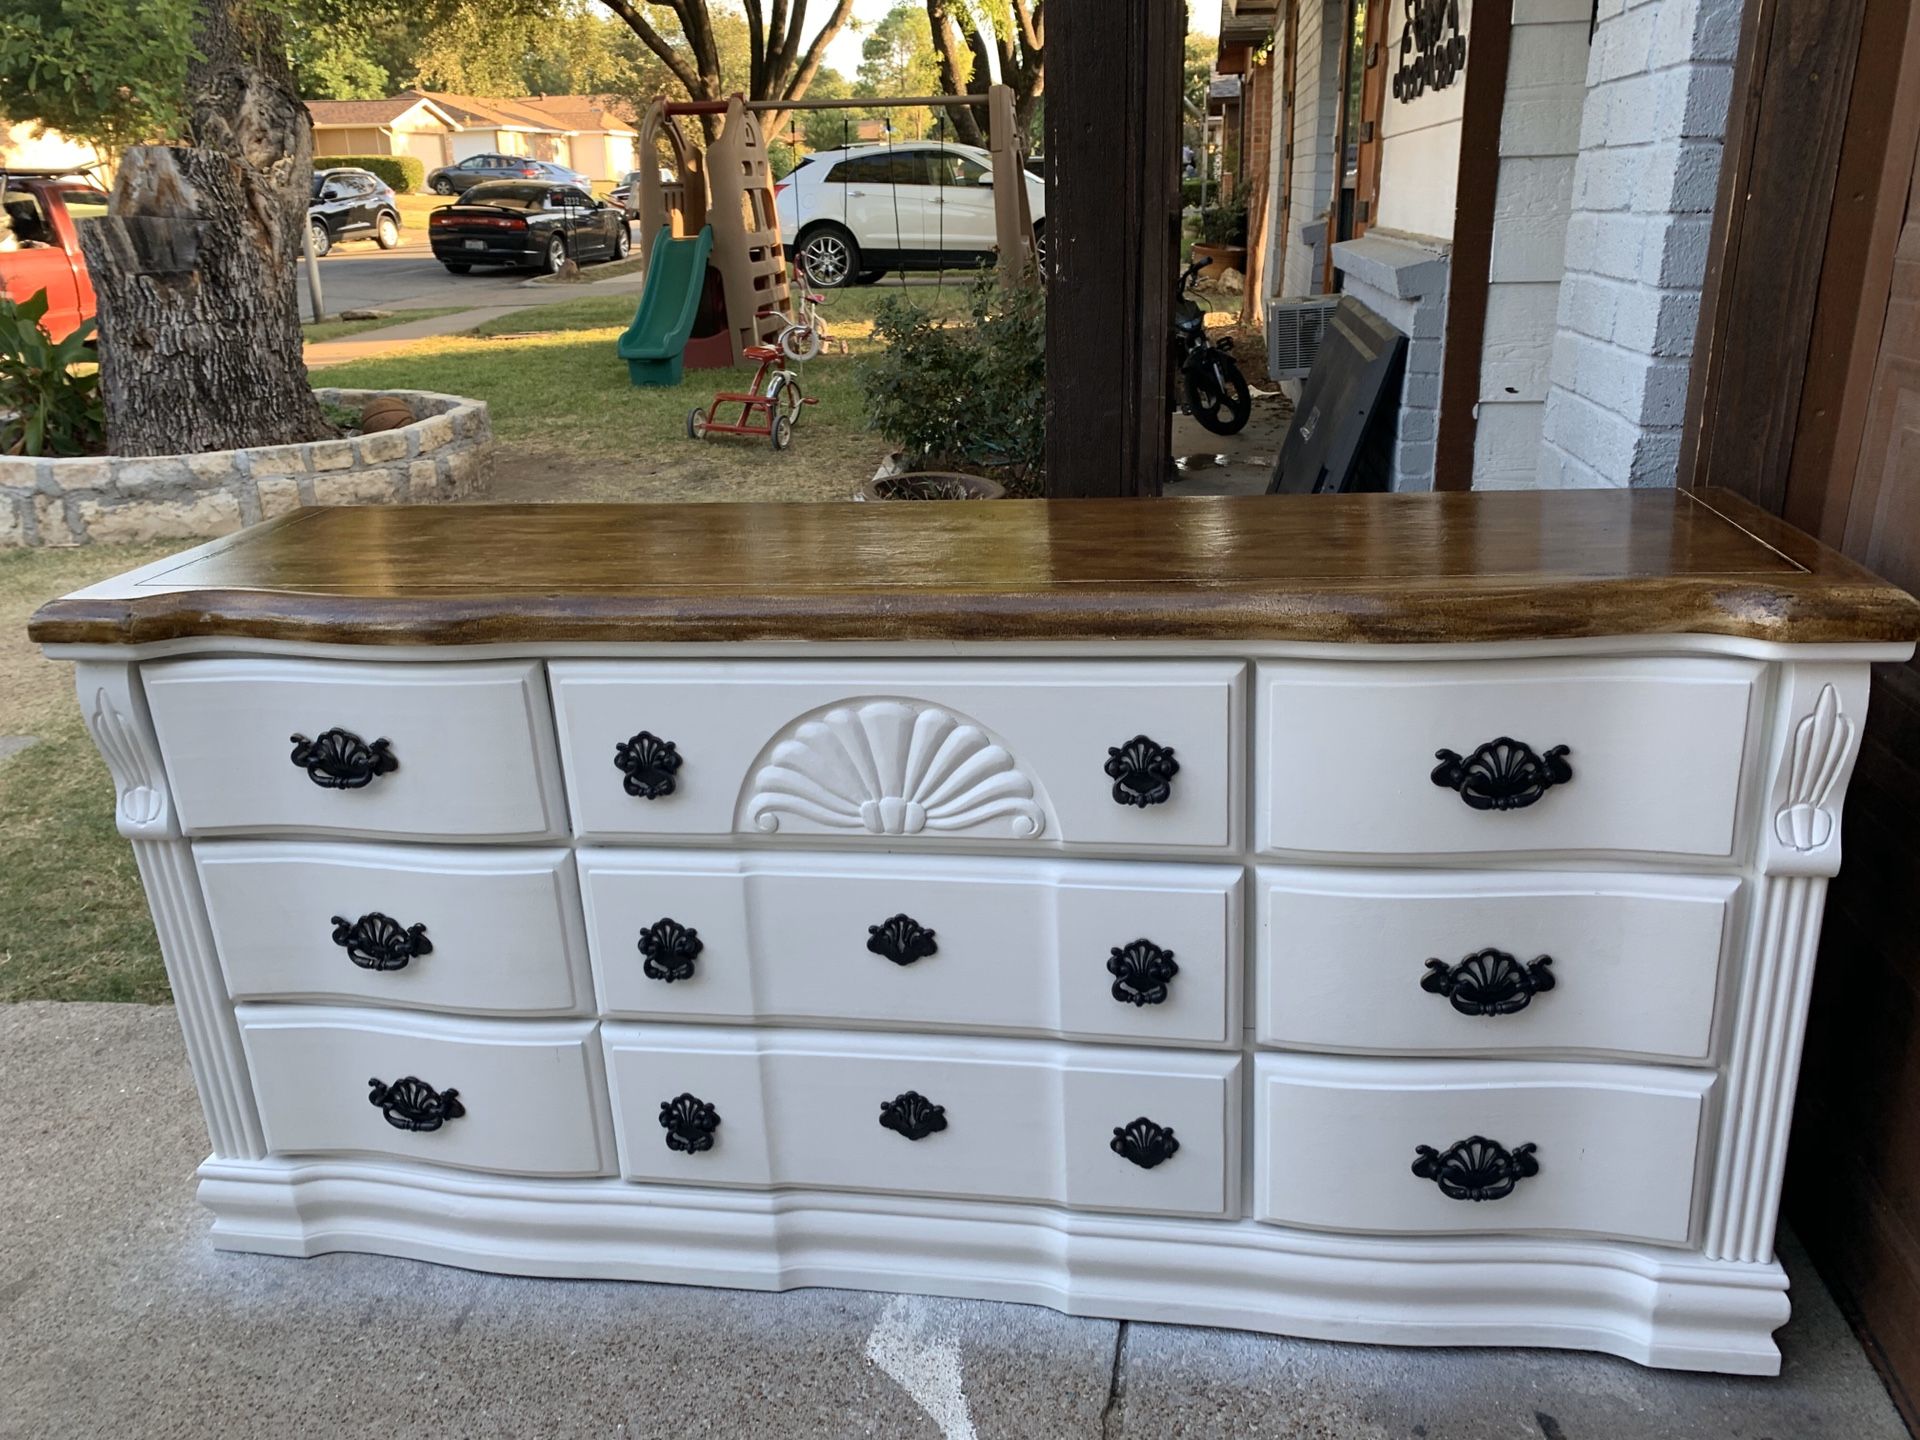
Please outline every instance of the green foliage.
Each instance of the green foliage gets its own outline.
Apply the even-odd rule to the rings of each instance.
[[[1040,487],[1045,441],[1045,301],[1040,289],[1001,289],[991,273],[984,273],[971,289],[969,322],[945,323],[911,300],[890,295],[877,308],[874,333],[885,352],[862,368],[861,381],[869,426],[905,451],[908,469],[990,469],[1015,493],[1036,493]]]
[[[1181,182],[1181,202],[1183,209],[1187,207],[1198,207],[1202,202],[1203,182],[1199,176],[1184,177]],[[1208,194],[1217,191],[1217,186],[1207,186]]]
[[[44,289],[21,303],[0,299],[0,454],[39,456],[70,456],[97,452],[104,447],[104,411],[98,392],[98,376],[87,344],[95,328],[91,318],[56,343],[39,326],[48,309],[48,295]]]
[[[1248,235],[1248,218],[1244,199],[1237,198],[1229,203],[1209,205],[1199,216],[1199,233],[1201,241],[1206,244],[1245,247]]]
[[[0,7],[0,120],[33,121],[107,149],[177,135],[180,126],[195,0],[6,0]]]
[[[424,187],[425,167],[420,158],[410,155],[350,155],[346,156],[315,156],[312,164],[316,171],[330,168],[351,167],[367,170],[385,182],[397,193],[419,192]]]

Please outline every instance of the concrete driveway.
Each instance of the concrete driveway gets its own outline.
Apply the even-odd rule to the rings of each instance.
[[[423,241],[407,243],[391,251],[381,251],[370,243],[350,242],[340,245],[319,262],[322,293],[327,313],[336,314],[346,309],[375,308],[398,310],[470,305],[477,307],[518,302],[529,294],[520,287],[537,272],[529,270],[479,270],[466,275],[453,275],[444,269]],[[305,265],[298,267],[301,317],[311,317]]]
[[[1415,1350],[1303,1342],[1222,1331],[1068,1318],[1040,1308],[824,1290],[771,1294],[637,1284],[515,1279],[371,1256],[333,1255],[304,1261],[214,1252],[192,1195],[192,1171],[207,1142],[170,1007],[28,1004],[0,1008],[0,1137],[0,1435],[14,1440],[168,1440],[172,1437],[641,1437],[663,1440],[1389,1440],[1902,1440],[1906,1433],[1874,1372],[1809,1266],[1788,1246],[1796,1315],[1781,1333],[1786,1370],[1774,1381],[1671,1374],[1599,1357],[1548,1351]]]

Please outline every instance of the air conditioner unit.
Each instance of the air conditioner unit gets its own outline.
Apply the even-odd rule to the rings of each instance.
[[[1328,318],[1339,302],[1339,295],[1312,296],[1268,301],[1266,330],[1269,350],[1269,376],[1274,379],[1303,379],[1309,374],[1318,355]]]

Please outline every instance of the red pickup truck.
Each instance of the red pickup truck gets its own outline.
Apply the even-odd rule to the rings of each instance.
[[[0,296],[20,303],[43,289],[48,293],[48,311],[41,324],[52,339],[62,338],[94,314],[95,297],[80,246],[78,225],[106,213],[108,195],[92,181],[75,173],[0,168]]]

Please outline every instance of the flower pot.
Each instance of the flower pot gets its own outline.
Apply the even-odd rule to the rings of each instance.
[[[878,476],[861,483],[853,493],[853,500],[978,500],[1004,498],[1005,490],[999,483],[985,477],[955,472],[908,472]]]
[[[1198,243],[1192,247],[1192,259],[1203,259],[1207,262],[1200,272],[1200,279],[1209,281],[1217,280],[1230,268],[1245,274],[1247,251],[1245,246],[1235,246],[1220,244]]]

